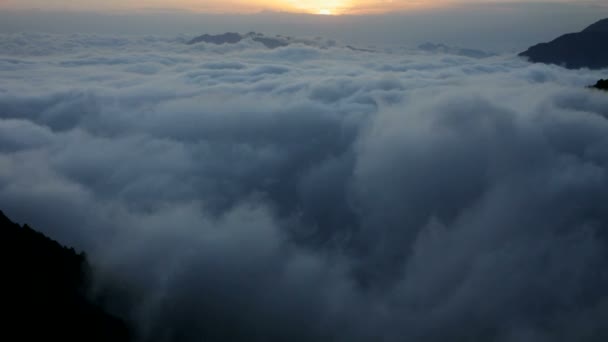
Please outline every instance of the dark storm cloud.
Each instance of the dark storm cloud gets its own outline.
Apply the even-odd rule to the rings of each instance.
[[[336,47],[295,45],[270,51],[249,42],[231,46],[185,46],[179,40],[76,35],[4,35],[0,69],[0,207],[18,220],[28,222],[63,242],[87,250],[99,273],[98,282],[120,284],[130,293],[127,313],[136,322],[142,339],[162,340],[335,341],[471,341],[541,341],[604,340],[608,334],[607,267],[608,96],[584,87],[607,75],[605,71],[569,71],[553,66],[531,65],[509,56],[479,60],[445,55],[362,53]]]

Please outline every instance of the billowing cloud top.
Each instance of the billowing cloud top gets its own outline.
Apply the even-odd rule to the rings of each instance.
[[[584,87],[608,76],[608,71],[567,71],[556,66],[532,65],[511,55],[482,59],[418,52],[392,54],[353,51],[345,48],[295,45],[269,50],[251,41],[221,46],[184,44],[185,39],[78,35],[13,34],[0,36],[0,208],[19,221],[30,223],[64,243],[86,249],[99,270],[98,281],[118,284],[134,293],[126,311],[144,340],[185,341],[593,341],[608,337],[607,213],[608,179],[608,95]]]

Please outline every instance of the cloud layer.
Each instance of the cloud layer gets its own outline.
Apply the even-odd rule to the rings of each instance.
[[[128,316],[137,324],[142,340],[191,341],[405,341],[599,341],[608,338],[607,203],[608,191],[608,95],[584,87],[607,75],[606,71],[568,71],[555,66],[533,65],[511,56],[482,59],[418,52],[392,54],[357,52],[337,47],[321,48],[299,45],[269,50],[248,41],[233,46],[185,45],[184,39],[74,35],[14,34],[0,37],[0,208],[21,221],[26,221],[65,243],[86,249],[99,270],[99,283],[110,282],[131,292]]]

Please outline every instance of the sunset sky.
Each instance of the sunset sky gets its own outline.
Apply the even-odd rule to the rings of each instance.
[[[483,0],[177,0],[173,1],[165,0],[58,0],[0,0],[0,8],[11,9],[31,9],[81,11],[119,11],[164,10],[180,10],[216,13],[253,13],[266,10],[316,14],[363,14],[395,12],[449,7],[465,4],[476,4],[504,2],[507,1]],[[601,5],[605,1],[543,0],[528,1],[520,0],[510,0],[509,3],[532,3],[549,2],[560,3],[587,3]]]
[[[564,33],[578,31],[600,19],[608,17],[608,1],[603,0],[337,0],[80,0],[0,0],[0,33],[31,32],[122,34],[161,34],[166,35],[256,31],[268,34],[281,34],[299,37],[323,37],[362,46],[376,46],[415,45],[425,42],[450,42],[457,45],[486,50],[515,52],[537,42],[552,39]]]

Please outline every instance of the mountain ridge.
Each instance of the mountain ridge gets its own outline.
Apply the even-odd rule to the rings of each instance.
[[[237,44],[243,41],[249,40],[253,42],[258,43],[269,49],[275,49],[289,46],[293,44],[298,44],[323,49],[334,47],[339,47],[353,51],[360,52],[366,52],[373,53],[378,51],[368,48],[362,48],[351,45],[339,45],[336,41],[329,39],[324,39],[320,37],[312,38],[300,38],[282,35],[271,36],[256,32],[251,32],[244,34],[233,32],[227,32],[220,34],[204,34],[193,38],[186,42],[187,45],[194,45],[204,43],[218,45],[226,45]]]
[[[246,34],[242,34],[233,32],[227,32],[220,34],[213,35],[207,34],[203,34],[192,39],[185,44],[189,45],[193,45],[201,43],[205,43],[218,45],[231,44],[236,44],[248,39],[261,44],[270,49],[274,49],[287,46],[293,43],[301,43],[307,45],[314,45],[314,40],[298,39],[287,36],[278,35],[273,37],[255,32],[250,32]]]
[[[599,79],[595,85],[590,86],[590,88],[598,89],[599,90],[608,91],[608,79]]]
[[[583,32],[601,32],[608,33],[608,18],[600,20],[599,21],[589,26],[582,31]]]
[[[426,52],[433,53],[440,53],[449,54],[479,59],[484,58],[495,56],[493,53],[488,52],[474,49],[457,47],[450,46],[440,43],[426,42],[418,46],[418,49]]]
[[[65,247],[52,239],[26,225],[21,226],[12,221],[0,210],[0,267],[3,271],[3,290],[0,294],[2,317],[0,321],[4,328],[0,333],[0,339],[8,341],[13,340],[12,336],[18,336],[18,340],[57,340],[62,341],[125,342],[131,340],[128,328],[121,320],[107,313],[89,298],[88,291],[90,284],[90,268],[85,253],[78,253],[72,248]]]
[[[578,69],[582,68],[597,69],[608,68],[608,18],[599,21],[591,25],[580,32],[576,33],[569,33],[561,36],[548,43],[540,43],[519,54],[519,56],[528,58],[530,62],[560,65],[569,69]]]

